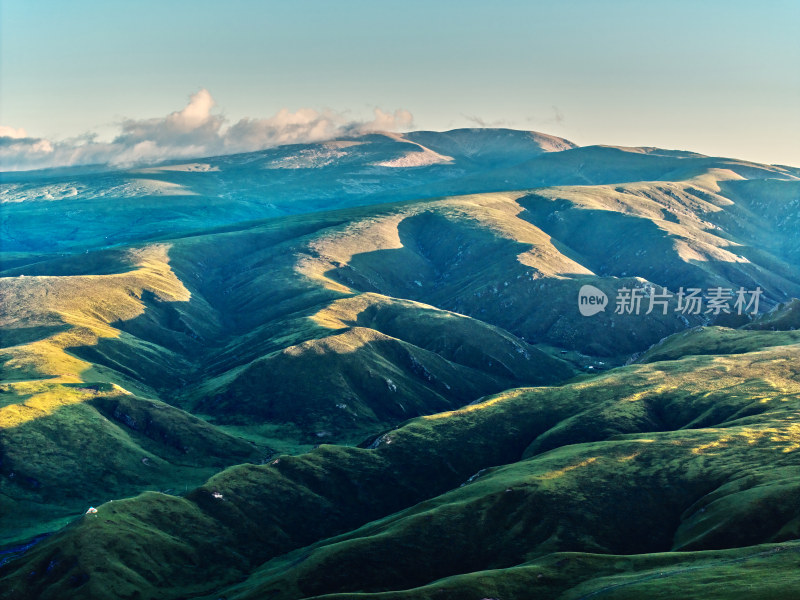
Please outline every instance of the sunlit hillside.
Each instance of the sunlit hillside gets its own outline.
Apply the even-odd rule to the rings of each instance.
[[[397,598],[653,598],[770,597],[800,590],[795,564],[798,547],[799,425],[800,169],[649,148],[585,147],[542,133],[474,128],[447,132],[375,133],[238,155],[159,164],[122,171],[86,168],[0,175],[0,357],[0,598]],[[578,292],[588,285],[608,299],[603,311],[583,316]],[[700,290],[704,310],[686,311],[678,290]],[[641,294],[642,310],[619,310],[620,289]],[[736,293],[757,292],[758,303],[735,309]],[[722,290],[728,310],[709,311],[714,289]],[[708,591],[707,583],[725,579],[729,596]]]

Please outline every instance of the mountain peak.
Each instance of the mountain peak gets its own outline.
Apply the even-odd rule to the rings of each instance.
[[[500,128],[463,128],[443,132],[429,131],[416,131],[402,134],[405,139],[418,143],[438,153],[462,159],[476,159],[486,162],[504,163],[515,162],[547,153],[577,148],[576,144],[563,138],[538,132]]]

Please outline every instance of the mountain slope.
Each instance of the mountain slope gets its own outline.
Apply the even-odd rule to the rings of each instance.
[[[406,589],[460,573],[517,566],[555,552],[645,553],[730,548],[794,539],[798,520],[793,490],[798,486],[796,456],[797,346],[784,346],[743,355],[688,358],[676,362],[627,367],[595,379],[558,388],[513,391],[459,411],[418,419],[375,440],[371,450],[325,446],[303,457],[281,457],[264,466],[242,466],[227,470],[183,499],[154,494],[101,507],[97,517],[89,514],[64,533],[33,548],[24,565],[5,567],[9,591],[101,598],[100,589],[114,590],[122,598],[136,585],[144,597],[174,597],[197,589],[196,569],[209,569],[207,585],[239,577],[242,554],[254,565],[296,547],[408,507],[405,511],[265,566],[230,594],[259,597],[269,590],[280,597],[297,598],[325,593]],[[175,544],[193,549],[191,555],[162,562],[135,549],[155,543],[165,552]],[[82,538],[95,540],[97,552],[81,550]],[[130,576],[146,568],[153,586]],[[71,593],[68,581],[87,582]],[[354,569],[369,560],[375,569]],[[126,568],[112,566],[124,556]],[[23,577],[32,568],[42,576]],[[58,566],[44,573],[48,561]]]
[[[93,172],[84,168],[28,173],[0,173],[0,203],[3,207],[0,225],[5,252],[20,253],[20,261],[31,260],[24,255],[44,256],[53,253],[157,239],[187,231],[249,220],[375,203],[387,194],[396,200],[431,196],[418,191],[421,186],[528,160],[546,153],[575,147],[566,140],[533,132],[476,129],[406,134],[374,133],[311,144],[289,145],[252,153],[210,158],[188,163],[173,162],[148,168]],[[56,224],[51,219],[55,211],[60,215]]]
[[[11,548],[0,548],[0,598],[349,597],[524,597],[537,586],[545,597],[581,598],[607,594],[665,596],[675,581],[688,597],[704,597],[700,581],[733,578],[739,591],[770,568],[796,587],[791,569],[797,533],[797,299],[800,295],[800,170],[652,148],[577,147],[560,138],[506,129],[371,135],[121,172],[65,172],[2,177],[0,296],[0,535]],[[698,287],[707,305],[714,287],[733,301],[737,290],[761,290],[760,304],[744,314],[682,311],[675,296],[662,307],[648,304],[660,293]],[[605,311],[581,315],[578,291],[589,284],[607,296]],[[641,311],[614,310],[624,289],[642,294]]]

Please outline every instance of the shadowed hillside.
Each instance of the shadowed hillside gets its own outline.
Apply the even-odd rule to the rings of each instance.
[[[543,598],[664,597],[674,588],[689,598],[709,597],[703,582],[724,578],[738,594],[768,571],[796,591],[797,471],[798,338],[800,170],[652,148],[577,147],[560,138],[506,129],[371,135],[126,171],[3,174],[0,267],[0,536],[0,598],[526,598],[537,588]],[[760,290],[759,303],[742,311],[706,311],[714,287],[733,305],[737,290]],[[698,288],[705,310],[688,311],[675,294],[658,307],[651,300],[682,288]],[[583,317],[578,296],[585,285],[607,296],[603,311]],[[621,289],[640,294],[641,311],[616,310]],[[763,586],[764,599],[779,587]]]
[[[627,569],[646,570],[649,559],[678,571],[686,564],[709,562],[707,569],[725,569],[727,557],[780,554],[756,547],[735,554],[662,556],[664,552],[722,550],[795,539],[797,535],[795,407],[798,397],[795,345],[738,355],[688,358],[677,361],[625,368],[588,381],[559,387],[513,390],[458,411],[417,419],[370,442],[369,449],[324,446],[302,457],[281,456],[263,467],[245,466],[228,469],[182,499],[156,493],[103,506],[57,536],[34,547],[21,568],[11,563],[4,569],[10,597],[41,592],[44,597],[101,596],[104,589],[126,598],[136,588],[147,598],[203,593],[195,573],[205,572],[204,585],[223,585],[270,558],[246,581],[223,593],[229,597],[301,598],[333,593],[374,592],[430,585],[430,595],[442,586],[455,598],[466,589],[503,591],[517,598],[528,586],[542,584],[551,598],[595,577],[614,577],[618,568],[593,555],[653,555],[652,559],[630,557]],[[514,568],[512,580],[484,578],[478,572]],[[350,529],[354,530],[282,557],[286,551]],[[173,557],[164,561],[142,549],[154,547]],[[92,557],[80,550],[84,539],[94,541]],[[149,585],[135,573],[149,573]],[[22,577],[32,569],[42,575]],[[69,586],[84,581],[74,593]],[[124,559],[125,569],[113,565]]]

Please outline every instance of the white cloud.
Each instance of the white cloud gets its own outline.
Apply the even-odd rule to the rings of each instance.
[[[0,137],[5,137],[14,139],[25,138],[28,136],[24,128],[20,128],[16,129],[12,127],[0,125]]]
[[[272,117],[261,119],[242,119],[227,129],[224,138],[226,150],[234,152],[245,151],[282,144],[315,141],[331,138],[344,131],[345,122],[340,115],[331,111],[318,112],[312,109],[301,109],[293,113],[287,109],[283,109]]]
[[[346,119],[343,114],[334,111],[303,108],[293,112],[284,108],[270,118],[244,118],[227,127],[224,116],[212,113],[216,103],[208,90],[202,89],[191,96],[188,105],[162,118],[126,119],[120,123],[120,133],[110,142],[97,142],[93,134],[55,142],[40,138],[29,138],[23,128],[0,126],[0,170],[5,171],[92,164],[109,164],[117,166],[127,166],[176,158],[190,158],[259,150],[281,144],[310,142],[377,130],[403,130],[412,127],[414,117],[406,110],[387,112],[375,107],[373,120],[357,121]]]
[[[363,130],[392,131],[407,129],[413,126],[413,115],[408,111],[403,109],[399,109],[391,113],[383,111],[379,108],[374,108],[375,119],[371,122],[364,124]]]

